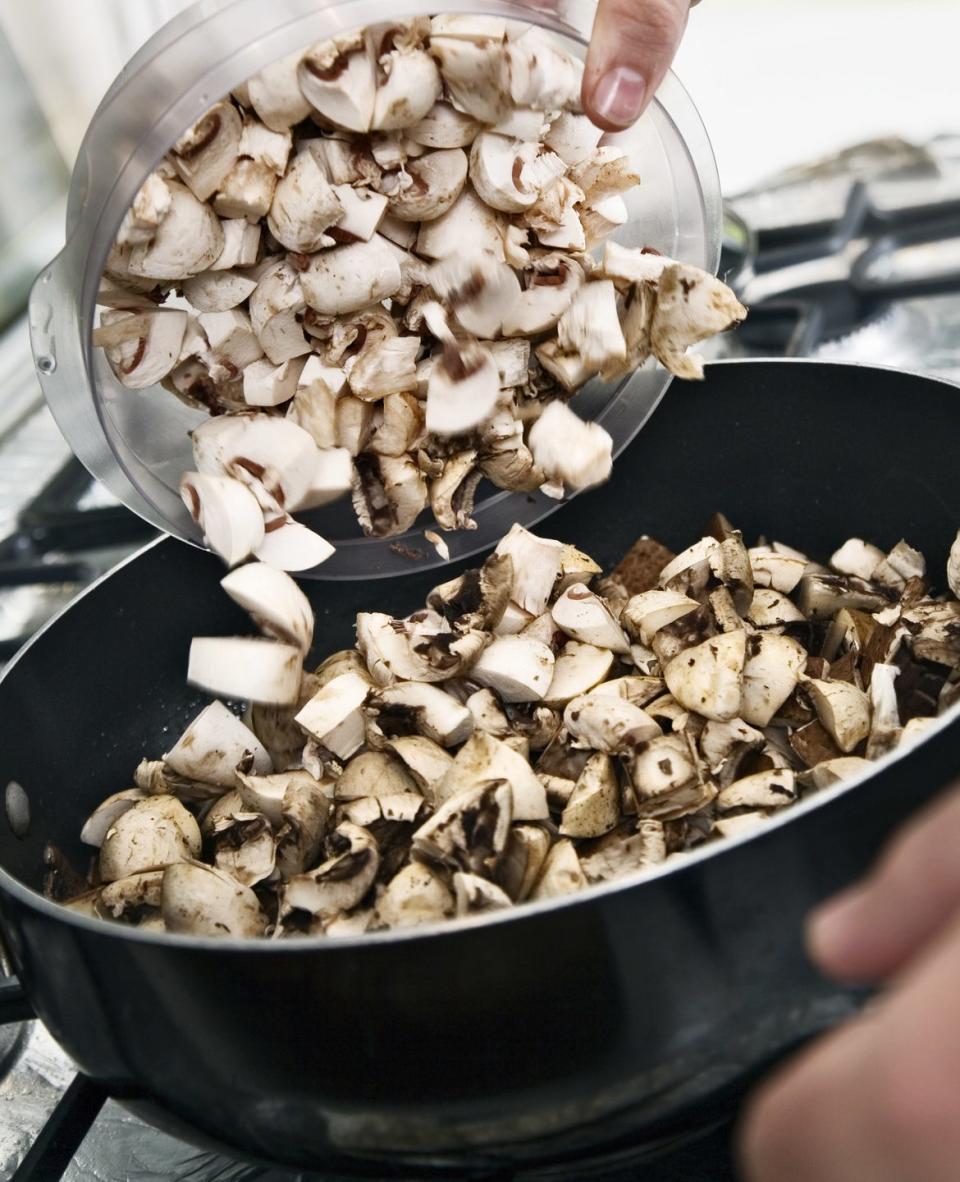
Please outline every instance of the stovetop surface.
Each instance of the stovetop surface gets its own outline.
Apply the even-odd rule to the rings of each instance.
[[[830,159],[794,169],[731,201],[724,266],[752,314],[742,330],[710,344],[710,357],[804,356],[888,365],[960,381],[960,137],[945,137],[920,147],[896,139],[859,146]],[[70,453],[41,399],[30,356],[26,322],[19,323],[0,342],[0,664],[77,591],[151,536],[151,531],[92,484]],[[112,1100],[106,1101],[61,1177],[68,1182],[309,1182],[302,1175],[245,1165],[200,1151],[149,1126]],[[74,1080],[75,1068],[37,1022],[0,1032],[0,1178],[11,1178]],[[597,1182],[735,1182],[729,1124],[674,1148],[661,1159],[618,1172],[588,1171]]]

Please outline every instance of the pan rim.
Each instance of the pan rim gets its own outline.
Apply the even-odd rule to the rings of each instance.
[[[458,936],[467,932],[544,916],[559,910],[591,905],[609,895],[622,893],[649,882],[664,880],[764,837],[840,799],[920,750],[960,721],[960,701],[945,712],[919,740],[889,752],[861,772],[782,811],[754,830],[702,846],[649,868],[610,881],[593,884],[576,893],[473,916],[444,920],[416,927],[325,939],[312,936],[297,936],[274,939],[199,936],[164,932],[151,932],[77,914],[21,882],[0,865],[0,892],[46,917],[106,938],[129,939],[163,948],[197,952],[223,953],[250,952],[260,956],[311,951],[328,955],[340,949],[353,951],[384,945]],[[183,542],[162,533],[102,574],[48,620],[10,660],[0,675],[0,685],[7,679],[39,640],[84,598],[95,593],[102,583],[158,546]],[[811,358],[729,358],[710,361],[708,368],[719,365],[809,365],[883,372],[918,378],[960,393],[960,382],[887,365]]]

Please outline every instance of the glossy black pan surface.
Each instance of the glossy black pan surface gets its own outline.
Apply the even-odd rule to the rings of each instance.
[[[859,787],[827,796],[758,836],[649,879],[467,928],[355,942],[242,944],[151,938],[66,916],[18,884],[40,885],[42,845],[51,839],[75,857],[80,821],[101,797],[126,785],[139,758],[166,750],[203,700],[183,684],[190,636],[249,632],[249,623],[218,589],[219,563],[177,543],[163,542],[116,571],[41,635],[0,680],[0,785],[14,778],[29,792],[33,824],[24,841],[0,826],[0,908],[15,961],[39,1013],[85,1071],[130,1095],[152,1096],[185,1120],[245,1153],[307,1167],[424,1177],[573,1158],[659,1136],[692,1107],[701,1110],[765,1061],[851,1010],[852,998],[818,979],[804,959],[799,928],[809,905],[862,871],[887,833],[960,770],[960,723],[954,722]],[[617,465],[612,482],[564,507],[540,532],[574,542],[608,565],[643,531],[679,548],[695,538],[712,510],[721,509],[752,539],[762,532],[822,556],[852,533],[889,547],[905,534],[940,571],[960,518],[955,442],[960,438],[960,390],[942,383],[868,368],[775,362],[714,366],[702,387],[674,385],[660,410]],[[351,643],[353,617],[363,608],[411,611],[438,578],[410,575],[410,579],[358,584],[306,584],[318,614],[317,654]]]

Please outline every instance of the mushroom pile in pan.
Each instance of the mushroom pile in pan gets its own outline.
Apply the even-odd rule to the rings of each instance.
[[[422,609],[402,620],[378,611],[357,616],[357,646],[304,668],[315,625],[308,602],[289,575],[255,562],[227,574],[222,587],[258,622],[263,638],[196,638],[191,647],[188,679],[212,693],[250,701],[242,719],[215,699],[161,758],[140,763],[132,786],[104,800],[83,827],[82,841],[100,848],[87,881],[78,889],[52,850],[48,893],[85,914],[156,930],[207,935],[336,937],[401,928],[548,899],[655,866],[703,844],[756,828],[803,796],[866,770],[870,761],[917,739],[960,697],[960,533],[947,563],[948,596],[935,594],[939,579],[905,541],[886,553],[859,539],[848,540],[824,566],[777,542],[747,549],[738,532],[717,515],[708,534],[677,556],[650,538],[642,538],[608,578],[579,550],[514,527],[483,566],[436,587]]]
[[[231,566],[252,556],[286,571],[311,569],[331,555],[330,543],[290,516],[349,494],[364,532],[381,537],[404,533],[428,506],[442,530],[469,529],[476,488],[483,477],[502,489],[562,496],[608,478],[612,441],[601,425],[581,421],[567,402],[590,378],[617,379],[653,358],[681,377],[702,377],[702,365],[687,348],[738,322],[746,312],[722,282],[692,266],[605,240],[628,219],[623,195],[641,180],[626,152],[602,139],[579,106],[582,66],[540,28],[460,13],[373,26],[315,46],[266,68],[212,108],[180,139],[137,194],[106,263],[95,335],[121,384],[137,390],[159,384],[212,417],[192,434],[195,470],[182,479],[183,500],[213,549]]]

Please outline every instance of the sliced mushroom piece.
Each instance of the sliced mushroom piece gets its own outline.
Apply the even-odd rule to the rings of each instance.
[[[951,547],[947,562],[946,574],[948,586],[955,597],[960,598],[960,530]]]
[[[191,780],[218,785],[225,789],[234,788],[237,770],[266,774],[272,770],[270,757],[258,737],[219,701],[214,701],[196,716],[170,751],[163,756],[163,760],[174,772]]]
[[[315,869],[303,875],[296,875],[287,882],[282,895],[281,914],[286,915],[295,910],[306,911],[316,916],[331,918],[354,907],[361,902],[374,883],[380,862],[377,844],[372,835],[364,829],[347,822],[339,825],[327,840],[328,859]]]
[[[626,356],[626,345],[618,315],[615,286],[611,280],[593,280],[579,286],[568,309],[558,321],[559,344],[566,352],[580,356],[586,365],[597,371],[608,361]]]
[[[445,345],[443,355],[433,369],[428,382],[426,416],[426,428],[428,432],[442,436],[460,435],[478,426],[491,417],[501,397],[500,379],[496,363],[489,350],[474,342]]]
[[[511,829],[504,855],[498,870],[498,881],[510,898],[516,902],[524,901],[530,894],[542,869],[551,845],[550,834],[542,827],[531,825],[514,825]]]
[[[592,694],[619,697],[641,707],[661,696],[666,688],[662,678],[651,676],[641,676],[631,675],[605,681],[593,687]]]
[[[572,639],[620,654],[628,654],[630,647],[627,638],[604,601],[588,588],[580,584],[574,584],[559,596],[550,610],[557,626]]]
[[[534,616],[538,616],[545,612],[555,585],[560,575],[564,558],[564,548],[561,542],[541,538],[515,523],[496,547],[495,554],[509,556],[512,563],[512,584],[510,597],[519,607]]]
[[[579,891],[589,885],[582,868],[573,842],[568,839],[561,839],[552,846],[545,859],[538,879],[529,896],[530,900],[541,900],[559,897]]]
[[[263,357],[263,353],[247,313],[235,308],[227,310],[206,312],[198,318],[204,339],[204,357],[211,379],[218,382],[235,380],[239,372]]]
[[[842,781],[873,770],[873,766],[870,760],[851,756],[824,760],[797,776],[797,782],[805,788],[821,790],[831,787]]]
[[[334,185],[333,190],[343,210],[343,214],[327,231],[327,235],[340,243],[347,243],[359,241],[370,241],[378,229],[387,209],[387,198],[377,193],[364,189],[358,189],[350,185]]]
[[[501,80],[505,49],[501,40],[493,38],[472,40],[435,32],[431,38],[430,51],[438,61],[447,93],[455,106],[481,123],[494,124],[509,110],[509,96]]]
[[[304,654],[309,650],[313,638],[314,616],[308,600],[292,578],[285,573],[260,563],[251,563],[236,569],[221,580],[221,586],[234,601],[251,615],[253,620],[265,635],[295,646]]]
[[[355,672],[347,671],[327,682],[296,716],[296,722],[309,734],[340,759],[350,758],[365,742],[364,720],[361,708],[366,701],[371,689],[369,681]]]
[[[274,873],[276,858],[275,841],[270,823],[264,814],[246,811],[239,792],[233,792],[218,800],[205,817],[203,830],[213,855],[213,864],[245,886],[252,887],[270,878]]]
[[[659,361],[674,374],[690,379],[703,378],[703,360],[695,354],[688,354],[688,348],[741,322],[746,317],[746,310],[726,285],[708,273],[686,264],[670,264],[660,278],[650,334],[652,351]]]
[[[224,237],[219,218],[209,206],[195,197],[184,185],[168,181],[167,185],[171,198],[170,207],[149,243],[141,243],[133,248],[128,265],[131,274],[139,277],[170,281],[181,280],[210,268],[223,251]]]
[[[437,921],[453,916],[455,909],[454,897],[442,876],[428,865],[421,863],[412,863],[399,871],[390,882],[376,903],[376,917],[378,924],[390,928],[404,928]]]
[[[871,716],[870,699],[862,690],[847,682],[805,678],[803,684],[821,723],[843,754],[849,754],[870,734]]]
[[[683,735],[671,734],[655,738],[630,760],[629,771],[640,816],[667,819],[695,812],[709,804],[716,797],[716,788],[700,779],[696,759],[689,742]]]
[[[461,917],[510,907],[512,902],[509,896],[498,886],[476,875],[458,872],[453,877],[456,900],[456,914]]]
[[[734,780],[739,763],[750,751],[762,749],[765,740],[762,732],[748,725],[741,718],[728,721],[708,721],[701,732],[699,740],[700,750],[709,772],[720,780],[721,787]]]
[[[214,418],[194,429],[192,436],[195,461],[201,472],[226,473],[248,486],[266,510],[295,509],[303,503],[311,489],[317,474],[317,447],[311,436],[291,420],[267,413]]]
[[[249,307],[251,323],[265,353],[274,364],[280,364],[288,359],[310,353],[311,347],[305,336],[297,316],[307,308],[299,274],[287,260],[277,260],[260,277],[255,290],[250,297]]]
[[[497,637],[484,649],[470,671],[471,679],[496,691],[504,702],[511,703],[541,701],[550,687],[556,659],[551,649],[538,640],[522,635]]]
[[[569,309],[578,291],[584,283],[584,272],[579,262],[570,256],[557,252],[551,252],[533,260],[527,286],[503,318],[502,331],[505,336],[533,336],[552,329]]]
[[[138,191],[118,230],[116,241],[118,247],[130,246],[150,242],[160,224],[170,209],[171,197],[166,181],[159,173],[154,172],[146,180]]]
[[[367,751],[353,756],[338,779],[335,788],[335,796],[338,801],[348,801],[366,798],[376,798],[401,794],[417,794],[416,782],[398,759],[385,752],[377,751]]]
[[[385,76],[377,90],[371,126],[377,130],[392,130],[409,128],[428,115],[441,95],[443,84],[437,64],[427,52],[418,46],[410,44],[384,52],[381,47],[380,67]]]
[[[412,851],[417,858],[454,867],[486,877],[494,877],[507,845],[512,817],[512,799],[509,785],[501,781],[494,781],[469,788],[446,800],[431,817],[413,833]]]
[[[746,659],[743,667],[742,696],[739,713],[743,720],[753,726],[764,727],[768,725],[794,692],[807,661],[807,653],[797,641],[789,637],[770,634],[762,634],[748,638],[746,646]]]
[[[265,67],[246,82],[249,103],[266,126],[276,133],[284,133],[307,117],[311,107],[302,93],[298,79],[298,69],[302,53],[296,52]]]
[[[564,711],[564,723],[576,746],[609,754],[626,752],[660,735],[661,729],[657,721],[641,708],[622,698],[599,694],[587,693],[571,700]]]
[[[563,110],[557,119],[552,122],[544,141],[547,147],[557,154],[568,166],[578,165],[593,156],[603,133],[587,116]]]
[[[396,186],[387,191],[386,180],[382,189],[388,193],[390,214],[403,222],[430,223],[450,211],[464,190],[468,167],[467,157],[463,149],[434,150],[406,164],[405,175],[409,183]]]
[[[514,389],[527,383],[529,375],[531,346],[529,340],[513,339],[492,342],[487,346],[495,361],[499,372],[501,389]]]
[[[556,658],[552,680],[544,698],[549,704],[563,704],[591,690],[606,678],[613,664],[614,656],[610,649],[568,640]]]
[[[422,340],[417,336],[395,336],[376,341],[364,348],[352,364],[348,364],[347,375],[351,391],[355,396],[367,401],[378,401],[390,395],[407,392],[416,389],[416,363]]]
[[[484,251],[490,254],[498,261],[504,261],[504,222],[502,216],[485,205],[467,183],[453,205],[442,216],[421,224],[416,243],[416,253],[424,258],[441,259],[464,253],[473,254]]]
[[[547,476],[571,487],[578,491],[598,485],[608,479],[612,470],[612,440],[608,432],[597,423],[585,423],[565,403],[557,401],[549,404],[529,431],[528,441],[535,463]]]
[[[522,216],[523,224],[534,231],[538,241],[543,248],[581,253],[586,250],[586,238],[580,214],[584,196],[583,191],[567,177],[562,177],[541,191],[535,204]]]
[[[315,45],[301,60],[298,67],[298,79],[303,95],[324,120],[349,131],[364,133],[370,131],[373,118],[377,86],[375,57],[361,30]]]
[[[161,886],[164,873],[163,868],[135,874],[108,884],[100,890],[97,900],[97,907],[90,913],[95,916],[105,915],[113,919],[131,923],[142,929],[144,920],[152,913],[158,911],[161,905]]]
[[[524,442],[523,424],[517,421],[507,412],[493,415],[483,430],[479,455],[479,465],[483,474],[497,487],[515,491],[533,491],[541,487],[545,479],[544,473],[535,465],[532,454]]]
[[[744,632],[732,632],[713,637],[681,652],[668,663],[664,671],[665,682],[671,693],[684,708],[711,720],[728,721],[740,715],[743,695],[743,678],[746,655],[746,638]]]
[[[436,799],[441,803],[468,790],[492,781],[504,781],[510,785],[513,819],[519,821],[533,821],[546,819],[549,815],[545,790],[527,760],[503,741],[482,730],[475,730],[456,756],[444,779],[435,788]]]
[[[367,445],[370,451],[380,455],[398,458],[412,450],[424,433],[424,412],[422,402],[411,393],[400,392],[387,395],[383,400],[381,406],[382,417],[375,427]]]
[[[883,559],[877,566],[870,577],[873,582],[895,590],[902,590],[911,578],[923,579],[926,573],[926,566],[924,556],[905,541],[901,540]]]
[[[285,705],[297,701],[302,670],[302,655],[299,647],[263,638],[229,637],[220,638],[196,637],[191,642],[187,675],[188,683],[215,694],[268,704]]]
[[[603,242],[620,227],[626,224],[629,219],[629,212],[626,202],[620,196],[611,196],[593,205],[583,208],[580,212],[580,218],[586,241],[586,250],[591,250]]]
[[[137,803],[145,799],[147,794],[139,787],[112,794],[100,803],[84,824],[80,834],[80,839],[83,843],[100,848],[106,834],[117,819]]]
[[[804,615],[787,596],[771,588],[760,587],[755,590],[746,618],[757,627],[762,628],[778,627],[806,621]]]
[[[294,358],[275,366],[269,359],[250,361],[243,370],[243,386],[244,400],[248,405],[259,408],[280,406],[290,401],[295,395],[298,381],[304,363],[302,358]]]
[[[611,831],[620,820],[620,789],[613,763],[608,754],[598,753],[592,756],[584,768],[562,813],[559,830],[563,836],[578,839],[595,838]]]
[[[531,26],[516,39],[508,41],[505,50],[504,74],[505,84],[515,105],[547,111],[563,110],[579,103],[583,67],[568,54],[551,44],[544,30]]]
[[[393,295],[400,289],[402,282],[400,265],[387,241],[376,236],[369,242],[358,242],[340,246],[313,256],[307,269],[299,278],[306,304],[322,315],[342,315],[358,311]]]
[[[337,401],[346,384],[346,374],[341,368],[324,365],[321,359],[315,355],[307,358],[298,378],[297,388],[292,402],[287,412],[287,417],[308,432],[319,448],[331,448],[337,445],[336,419]]]
[[[484,254],[470,256],[465,254],[438,262],[430,270],[430,285],[466,332],[489,341],[499,335],[504,319],[520,296],[519,281],[510,267]]]
[[[387,750],[391,752],[401,761],[417,787],[431,805],[437,804],[435,787],[443,778],[451,766],[453,759],[446,750],[433,740],[421,735],[408,735],[388,739],[385,745]]]
[[[407,715],[412,729],[444,747],[452,747],[464,742],[473,731],[473,720],[469,710],[451,695],[431,684],[401,681],[381,688],[376,700],[380,707],[382,727],[384,709],[389,714]]]
[[[890,604],[874,585],[849,576],[834,576],[813,573],[804,575],[799,582],[797,593],[797,605],[807,618],[820,619],[829,619],[842,609],[870,612],[880,611]]]
[[[788,768],[775,768],[738,779],[722,790],[716,798],[716,808],[722,814],[744,809],[765,811],[779,809],[794,802],[797,798],[794,772]]]
[[[111,882],[198,856],[201,848],[200,830],[192,814],[174,796],[151,796],[117,816],[104,835],[100,848],[99,871],[103,882]]]
[[[898,746],[909,746],[924,739],[927,735],[938,723],[938,719],[934,717],[917,717],[907,721],[900,733]],[[863,761],[869,765],[870,761]]]
[[[525,181],[524,172],[534,153],[540,150],[540,144],[523,145],[510,136],[484,131],[473,142],[470,157],[470,179],[480,199],[491,208],[505,212],[521,212],[532,207],[540,191]]]
[[[223,180],[219,190],[212,200],[213,209],[221,218],[234,220],[241,219],[254,223],[268,215],[278,182],[278,175],[274,165],[242,156]]]
[[[358,649],[365,659],[370,674],[378,685],[391,685],[398,681],[432,682],[446,680],[450,675],[448,668],[436,668],[422,655],[414,649],[409,625],[383,613],[359,613],[356,621]]]
[[[334,547],[320,535],[294,520],[288,515],[271,517],[265,523],[264,539],[254,550],[255,557],[265,563],[286,571],[297,572],[315,569],[329,558],[334,552]]]
[[[240,153],[242,122],[237,109],[230,102],[219,102],[212,107],[174,144],[169,157],[178,174],[199,201],[205,202],[218,190],[223,180],[233,167]]]
[[[865,753],[868,760],[878,759],[898,745],[902,732],[895,682],[900,673],[900,667],[879,662],[874,664],[870,678],[869,693],[871,720],[870,732]]]
[[[394,457],[367,454],[356,457],[354,465],[353,504],[360,523],[367,535],[381,537],[402,533],[411,527],[426,504],[428,496],[427,486],[417,465],[409,456]]]
[[[464,148],[471,145],[481,130],[481,124],[471,116],[458,110],[448,102],[438,101],[416,122],[405,130],[407,137],[417,143],[429,148],[438,149]]]
[[[161,911],[167,931],[193,935],[249,937],[263,935],[266,928],[266,919],[252,890],[235,880],[231,875],[201,863],[187,861],[166,867],[161,890]]]
[[[768,814],[764,812],[747,812],[718,818],[713,824],[713,833],[722,838],[734,838],[750,832],[754,832],[768,820]]]
[[[481,731],[501,739],[506,739],[513,734],[513,725],[503,709],[497,696],[492,690],[484,688],[470,695],[465,704],[473,716],[475,731]]]
[[[311,253],[330,243],[331,236],[326,231],[343,217],[345,210],[335,189],[330,185],[312,152],[301,149],[276,187],[267,220],[271,234],[287,249],[294,252]]]
[[[637,822],[622,826],[589,846],[580,859],[581,867],[589,883],[606,881],[662,863],[668,857],[663,822],[652,819],[642,819]]]
[[[859,538],[849,538],[830,558],[830,566],[840,574],[851,575],[869,581],[885,556],[883,551]]]
[[[659,586],[664,589],[681,592],[695,598],[704,591],[710,582],[720,544],[714,537],[708,536],[702,538],[675,557],[662,567],[658,580]]]
[[[631,597],[622,612],[620,618],[629,636],[640,639],[644,645],[649,645],[661,629],[696,610],[700,606],[697,601],[677,591],[653,589]]]
[[[471,449],[453,456],[445,463],[441,476],[430,484],[430,504],[438,525],[445,530],[463,529],[467,530],[477,528],[472,516],[476,490],[482,476],[476,465],[476,451]]]
[[[101,326],[93,331],[92,338],[94,346],[104,348],[112,369],[123,386],[132,389],[141,389],[157,384],[169,374],[179,362],[188,320],[185,311],[153,309],[133,312],[118,310],[101,313]]]

